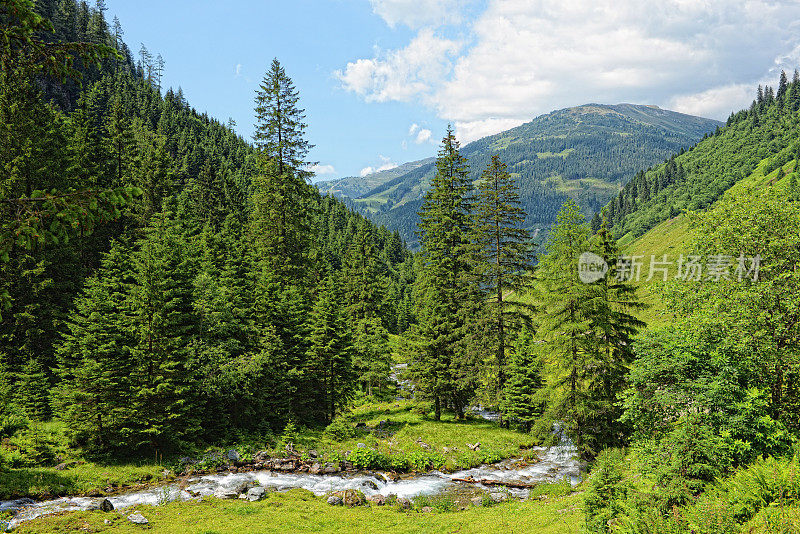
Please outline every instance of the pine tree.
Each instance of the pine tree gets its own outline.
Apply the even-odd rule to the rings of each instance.
[[[537,270],[537,277],[541,282],[543,290],[541,294],[545,314],[543,331],[546,335],[547,349],[555,361],[557,376],[547,408],[548,416],[547,420],[564,422],[579,451],[583,452],[586,429],[586,405],[588,393],[584,377],[593,347],[587,333],[590,329],[590,305],[592,301],[591,285],[582,283],[578,278],[578,257],[589,249],[591,232],[574,201],[568,199],[559,212],[556,225],[552,228]]]
[[[532,423],[542,412],[542,404],[538,398],[538,393],[543,384],[541,359],[533,352],[534,340],[529,330],[524,330],[516,340],[510,353],[508,369],[508,378],[504,385],[503,396],[501,405],[504,413],[510,418],[516,421],[529,433]]]
[[[526,215],[521,207],[517,185],[507,170],[506,165],[495,155],[483,173],[477,197],[474,229],[478,258],[478,284],[485,291],[490,322],[484,333],[493,338],[497,383],[497,396],[501,397],[505,386],[507,340],[517,332],[525,317],[521,312],[522,304],[508,300],[507,293],[513,292],[519,295],[530,286],[532,265],[532,250],[529,233],[521,227]]]
[[[60,384],[57,390],[55,403],[68,426],[74,442],[82,444],[90,452],[117,452],[126,447],[132,423],[130,401],[133,395],[131,377],[135,369],[131,351],[134,341],[128,310],[128,299],[134,283],[129,249],[116,240],[103,259],[101,267],[95,276],[87,280],[83,295],[77,301],[76,310],[68,324],[69,331],[58,349]]]
[[[196,335],[197,320],[192,305],[192,256],[177,221],[167,216],[157,215],[147,229],[133,260],[136,284],[132,297],[132,311],[136,333],[136,340],[132,352],[137,366],[133,375],[135,396],[132,401],[137,432],[132,443],[133,447],[161,451],[172,449],[183,439],[194,437],[198,431],[194,403],[196,379],[190,365],[191,348]]]
[[[258,174],[253,180],[253,237],[257,244],[261,258],[268,263],[268,268],[275,273],[281,286],[293,283],[302,285],[309,274],[309,266],[312,256],[312,217],[315,209],[316,191],[309,185],[306,156],[311,146],[304,137],[306,125],[304,111],[298,107],[299,94],[276,58],[257,91],[255,112],[257,121],[254,139],[258,152]]]
[[[25,365],[20,373],[17,389],[18,404],[22,407],[25,413],[29,419],[37,421],[45,421],[49,419],[51,414],[49,397],[50,384],[46,373],[41,365],[36,358],[31,358]]]
[[[462,156],[453,129],[449,126],[436,162],[437,170],[429,190],[425,195],[420,213],[419,232],[422,247],[421,258],[423,266],[419,281],[419,324],[413,336],[417,341],[412,371],[419,391],[433,401],[436,420],[440,420],[443,403],[448,402],[454,407],[457,417],[461,417],[474,392],[476,376],[475,370],[465,358],[473,355],[470,351],[462,350],[468,327],[467,312],[476,299],[472,273],[473,253],[470,240],[471,230],[472,186],[469,177],[466,159]]]
[[[323,283],[312,312],[308,354],[310,367],[318,384],[321,394],[316,405],[323,410],[323,415],[326,422],[332,421],[340,409],[347,405],[352,397],[355,376],[352,369],[352,346],[348,331],[340,306],[341,293],[335,275],[329,275]]]

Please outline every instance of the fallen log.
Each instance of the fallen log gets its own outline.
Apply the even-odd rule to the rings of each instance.
[[[504,486],[517,489],[529,489],[534,488],[536,484],[517,482],[513,482],[489,479],[459,478],[453,477],[453,481],[490,486]]]

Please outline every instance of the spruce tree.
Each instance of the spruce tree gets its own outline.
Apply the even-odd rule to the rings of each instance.
[[[68,331],[58,349],[60,384],[56,391],[56,405],[69,428],[73,441],[82,444],[88,451],[96,453],[119,452],[126,447],[131,430],[132,420],[131,400],[133,393],[131,379],[136,367],[131,352],[135,340],[131,326],[128,301],[134,283],[130,249],[115,240],[110,251],[103,257],[101,266],[96,275],[87,280],[83,294],[76,302],[76,310],[67,325]]]
[[[19,375],[17,390],[18,403],[22,408],[29,419],[36,421],[45,421],[49,419],[51,414],[49,396],[50,384],[47,376],[41,364],[34,358],[30,358]]]
[[[309,366],[321,394],[316,405],[322,412],[323,420],[330,423],[339,411],[346,406],[352,397],[355,378],[352,367],[352,345],[347,326],[340,306],[341,292],[335,275],[329,275],[323,283],[312,312],[311,327],[308,352]]]
[[[298,107],[299,94],[277,59],[274,59],[257,92],[255,109],[257,122],[254,138],[258,153],[258,174],[253,180],[253,236],[262,259],[276,276],[283,287],[291,283],[302,284],[309,275],[309,267],[312,256],[312,217],[315,210],[316,192],[308,182],[310,174],[307,169],[310,164],[305,159],[311,146],[304,137],[306,128],[304,110]]]
[[[476,386],[476,372],[469,359],[475,355],[464,347],[464,341],[468,339],[469,313],[476,300],[473,271],[474,256],[470,238],[471,234],[472,186],[469,176],[466,158],[462,156],[453,129],[449,126],[436,162],[437,170],[431,184],[431,189],[425,193],[420,214],[419,233],[422,249],[421,253],[422,269],[419,280],[419,324],[413,337],[417,340],[412,372],[420,392],[433,401],[436,420],[440,420],[443,403],[453,405],[457,418],[462,416]]]
[[[542,412],[542,404],[538,397],[539,390],[543,386],[542,367],[541,357],[534,352],[534,340],[530,330],[524,329],[515,341],[510,352],[507,379],[504,385],[501,407],[504,413],[511,419],[519,423],[526,432],[530,431],[533,422]]]
[[[505,388],[507,340],[516,333],[525,317],[520,311],[525,305],[507,299],[510,292],[520,295],[530,286],[532,265],[532,248],[528,232],[521,227],[525,217],[516,183],[508,172],[505,164],[495,155],[483,173],[478,192],[475,213],[475,237],[478,250],[478,283],[486,293],[489,319],[488,330],[483,330],[494,344],[494,360],[497,379],[497,396],[501,397]]]

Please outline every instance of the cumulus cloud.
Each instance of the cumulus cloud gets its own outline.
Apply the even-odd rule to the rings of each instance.
[[[659,105],[685,112],[721,119],[748,105],[758,82],[775,84],[780,68],[793,69],[800,61],[800,2],[787,0],[561,0],[488,0],[486,8],[465,30],[468,35],[458,42],[445,38],[446,28],[421,27],[407,46],[391,51],[380,51],[371,58],[355,59],[338,73],[343,87],[370,101],[419,101],[433,109],[440,118],[453,122],[462,141],[493,133],[555,109],[592,102],[609,103],[628,102]],[[373,9],[390,24],[423,24],[401,16],[400,1],[373,2]],[[447,20],[427,24],[448,24]]]
[[[398,164],[388,157],[383,155],[379,155],[380,164],[373,166],[368,166],[361,169],[360,174],[361,177],[378,172],[392,169],[398,166]]]
[[[461,22],[460,9],[464,1],[452,0],[370,0],[374,13],[381,17],[389,26],[393,28],[401,24],[413,29],[425,26]]]
[[[309,170],[310,171],[317,175],[328,175],[335,174],[336,171],[333,165],[327,165],[315,164],[310,167]]]
[[[430,129],[421,129],[416,133],[415,143],[420,144],[427,142],[430,142],[432,137],[432,133]]]
[[[437,36],[431,28],[420,31],[406,47],[385,53],[380,51],[373,59],[359,59],[346,65],[344,69],[334,72],[334,76],[339,79],[344,88],[363,97],[369,102],[408,101],[417,98],[424,98],[431,93],[445,81],[452,68],[452,60],[462,47],[460,42]]]

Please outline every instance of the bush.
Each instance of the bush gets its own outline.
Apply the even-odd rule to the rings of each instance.
[[[627,498],[628,488],[623,478],[622,465],[624,461],[624,451],[617,449],[608,449],[598,455],[588,480],[588,487],[584,496],[584,511],[586,518],[587,530],[592,533],[600,533],[604,534],[610,532],[610,523],[624,513],[624,502]]]
[[[354,438],[356,434],[355,430],[349,422],[343,417],[337,417],[328,425],[323,433],[324,438],[332,441],[339,442]]]

